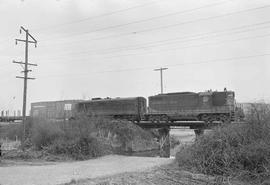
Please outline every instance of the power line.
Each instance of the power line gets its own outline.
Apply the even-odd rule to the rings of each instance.
[[[122,24],[119,24],[102,28],[95,29],[90,31],[81,32],[80,34],[84,34],[96,32],[102,31],[106,30],[111,29],[122,27],[134,24],[136,24],[150,21],[163,18],[165,17],[174,16],[176,15],[189,13],[194,11],[210,7],[219,5],[228,2],[228,0],[217,3],[214,3],[205,5],[195,8],[175,12],[162,15],[158,16],[151,17],[146,19],[143,19],[126,23]],[[72,35],[67,35],[63,37],[74,36],[74,35],[70,34]],[[51,40],[49,39],[51,38],[47,39],[45,40]]]
[[[208,43],[204,44],[192,45],[178,48],[174,48],[165,50],[158,50],[150,52],[146,52],[131,54],[118,55],[107,57],[108,58],[114,58],[130,56],[142,55],[143,53],[144,55],[151,54],[155,54],[159,52],[165,52],[184,49],[196,47],[206,46],[211,45],[222,44],[226,42],[233,42],[243,40],[250,39],[254,39],[268,37],[270,36],[270,34],[264,34],[266,35],[262,35],[251,37],[246,37],[235,39],[221,41]]]
[[[92,53],[106,51],[101,54],[108,54],[116,52],[120,52],[123,50],[128,51],[133,50],[137,50],[155,47],[166,45],[176,44],[186,42],[194,41],[204,39],[209,37],[213,38],[214,37],[226,36],[234,34],[237,34],[260,29],[265,29],[270,27],[270,25],[267,25],[263,27],[257,28],[252,28],[245,30],[226,33],[226,32],[230,31],[237,30],[247,27],[251,27],[257,25],[262,25],[270,23],[270,20],[266,22],[257,24],[249,25],[242,26],[229,29],[222,30],[209,32],[205,33],[189,35],[192,38],[187,38],[187,36],[177,37],[172,38],[168,39],[150,42],[123,47],[113,47],[102,50],[91,50],[76,52],[68,52],[68,54],[82,54],[86,53],[87,54]],[[211,35],[214,34],[220,34],[221,32],[221,35]],[[112,51],[110,52],[105,52],[107,51]],[[117,50],[115,51],[112,50]]]
[[[231,39],[220,41],[214,42],[210,42],[202,44],[196,44],[188,46],[173,48],[164,50],[157,50],[149,52],[150,51],[137,53],[127,54],[117,55],[105,57],[102,59],[107,59],[123,57],[136,56],[145,55],[154,54],[162,52],[169,52],[177,50],[192,48],[197,47],[207,46],[212,45],[221,44],[229,42],[233,42],[242,40],[253,39],[268,37],[270,36],[270,34],[264,34],[266,35],[261,35],[250,37],[244,37],[235,39]],[[51,60],[61,59],[61,57],[57,57],[59,58],[52,58],[48,60]],[[77,59],[78,61],[78,58]]]
[[[99,18],[112,15],[116,14],[121,13],[132,10],[144,7],[154,4],[156,4],[158,0],[151,2],[127,8],[114,11],[106,13],[99,15],[89,17],[77,20],[64,23],[51,26],[47,27],[39,28],[35,28],[32,30],[46,30],[52,28],[54,29],[55,28],[62,26],[73,24],[75,24],[91,20],[98,18]]]
[[[206,35],[217,34],[219,33],[231,31],[236,30],[253,27],[258,26],[262,26],[270,23],[270,21],[266,21],[264,22],[260,22],[258,23],[245,25],[231,28],[219,30],[212,31],[203,33],[186,35],[179,37],[179,36],[168,39],[149,42],[141,43],[142,44],[137,44],[129,46],[119,47],[117,48],[113,47],[105,49],[107,52],[107,50],[124,49],[132,48],[137,46],[141,46],[147,44],[147,45],[157,43],[161,43],[169,41],[174,41],[185,38],[185,39],[188,37],[197,37]],[[256,29],[257,28],[250,29],[245,31],[245,29],[243,32],[256,30],[259,29],[267,28],[270,26],[268,25],[269,26],[260,27]],[[70,46],[70,43],[66,43],[67,42],[63,43],[59,43],[62,45],[63,44],[69,44]],[[97,51],[92,49],[90,50],[86,50],[89,51]],[[236,32],[232,32],[235,33],[239,33],[240,31]],[[83,42],[87,41],[87,39],[85,40],[83,40]],[[75,42],[77,41],[73,41],[73,43]],[[214,36],[216,37],[218,35]]]
[[[172,64],[163,64],[163,66],[170,67],[174,67],[186,65],[199,65],[209,63],[224,62],[228,61],[226,62],[237,60],[244,60],[248,59],[253,58],[265,57],[270,56],[270,53],[265,53],[263,54],[254,55],[235,57],[231,57],[218,59],[208,60],[204,60],[197,62],[191,62]],[[70,76],[74,75],[75,77],[82,76],[88,76],[89,74],[96,73],[102,73],[121,72],[126,72],[143,70],[156,68],[156,66],[147,66],[149,67],[144,67],[130,68],[113,70],[101,71],[93,71],[90,73],[72,74],[73,73],[67,74],[54,74],[44,75],[40,75],[40,77],[44,77],[49,78]]]
[[[37,31],[40,30],[46,30],[52,28],[54,29],[58,27],[67,25],[74,24],[87,21],[90,20],[103,17],[112,15],[120,13],[127,11],[144,7],[149,6],[149,5],[157,3],[159,0],[155,0],[155,1],[147,3],[146,3],[139,5],[127,8],[114,11],[110,12],[95,16],[88,17],[86,18],[73,21],[64,23],[51,26],[47,27],[41,27],[32,29]],[[4,41],[7,41],[11,39],[2,39],[4,40],[0,40],[0,43]]]
[[[216,16],[212,16],[204,18],[197,19],[190,21],[186,21],[174,24],[166,25],[153,28],[145,29],[140,30],[126,33],[118,34],[106,37],[95,38],[94,40],[105,39],[103,38],[114,37],[112,38],[128,35],[142,33],[158,30],[166,29],[168,28],[177,27],[182,25],[189,24],[197,22],[220,18],[234,15],[248,12],[253,11],[261,10],[262,9],[269,8],[270,6],[270,5],[266,5],[264,6],[257,7],[255,8],[251,8],[243,10],[233,12],[220,15]],[[123,24],[120,24],[112,26],[101,28],[95,30],[87,31],[79,33],[80,34],[86,34],[96,32],[103,31],[114,28],[119,27],[121,27],[133,24],[137,24],[138,21],[134,21],[132,22],[127,23]],[[73,36],[75,35],[70,34],[72,35],[67,35],[61,38],[63,38]],[[150,19],[144,19],[143,21],[151,20],[153,18],[148,18]],[[49,40],[51,39],[46,39]]]
[[[172,64],[164,65],[162,66],[170,67],[174,67],[186,65],[197,65],[209,63],[212,63],[225,61],[242,60],[248,59],[251,58],[256,58],[261,57],[270,56],[270,53],[264,53],[266,54],[254,55],[240,57],[236,57],[226,58],[220,59],[208,60],[197,62],[190,62],[178,64]],[[120,72],[133,71],[149,69],[155,68],[155,66],[151,66],[153,67],[134,68],[123,69],[119,70],[116,70],[104,71],[100,73],[116,72]]]
[[[239,11],[228,13],[216,16],[212,16],[204,18],[197,19],[195,20],[182,22],[174,24],[167,25],[154,28],[146,29],[134,32],[136,33],[140,33],[147,32],[155,30],[158,30],[165,29],[178,26],[192,23],[196,22],[205,21],[213,19],[215,19],[230,16],[237,14],[245,13],[247,12],[254,11],[267,8],[270,8],[270,5],[265,5],[267,6],[262,6],[254,8],[247,9]]]

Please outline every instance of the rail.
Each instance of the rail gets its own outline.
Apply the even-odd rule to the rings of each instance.
[[[12,122],[19,121],[23,120],[23,117],[21,116],[0,116],[0,122]]]

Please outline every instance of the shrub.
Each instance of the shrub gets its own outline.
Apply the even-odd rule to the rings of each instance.
[[[59,138],[54,141],[48,148],[48,152],[54,154],[65,154],[77,160],[87,159],[100,156],[102,155],[102,149],[100,144],[96,138],[92,137],[81,137],[79,138],[66,140],[65,138]]]
[[[106,132],[110,132],[117,135],[122,142],[128,142],[134,139],[136,137],[134,136],[139,136],[143,139],[146,140],[150,140],[151,138],[151,134],[145,130],[138,126],[132,123],[127,122],[129,121],[111,120],[104,120],[100,122],[99,122],[97,126],[98,129],[103,131]]]
[[[185,146],[181,151],[177,153],[176,160],[180,166],[194,167],[199,171],[207,174],[216,175],[248,175],[249,177],[262,178],[269,176],[270,156],[270,113],[269,109],[260,107],[260,109],[256,108],[248,118],[247,123],[233,124],[224,125],[216,128],[208,134],[202,136],[195,141],[195,143],[190,146]]]
[[[35,121],[31,130],[30,138],[31,138],[32,143],[37,149],[41,149],[44,147],[48,146],[53,143],[53,141],[57,139],[58,138],[63,137],[64,133],[62,129],[61,131],[60,125],[55,122],[50,122],[45,120],[39,119],[40,120],[35,120]]]
[[[103,151],[102,144],[95,138],[91,135],[95,130],[96,120],[85,117],[82,117],[79,119],[67,121],[51,121],[40,119],[35,119],[30,133],[30,137],[33,144],[37,150],[43,149],[52,154],[61,154],[66,155],[75,159],[85,159],[95,157],[102,155]]]

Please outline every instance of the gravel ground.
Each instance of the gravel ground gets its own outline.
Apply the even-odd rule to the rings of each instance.
[[[99,178],[95,178],[80,180],[79,181],[73,180],[69,183],[63,184],[64,185],[247,185],[247,183],[242,183],[237,181],[222,177],[213,177],[205,175],[191,173],[183,170],[179,170],[179,167],[175,164],[170,164],[168,165],[164,165],[143,171],[144,172],[130,172]]]
[[[128,172],[138,172],[146,170],[153,167],[168,164],[173,162],[173,159],[164,158],[144,157],[133,157],[127,156],[109,155],[101,158],[84,161],[75,162],[71,162],[51,163],[47,165],[45,163],[34,165],[25,163],[25,165],[13,165],[11,166],[7,165],[3,165],[0,169],[0,184],[3,185],[52,185],[68,183],[72,180],[84,179],[89,178],[95,178],[99,177],[106,176]]]

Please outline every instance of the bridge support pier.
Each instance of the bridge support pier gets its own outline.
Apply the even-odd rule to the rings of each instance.
[[[160,152],[160,157],[164,157],[169,158],[170,156],[170,133],[169,135],[170,128],[168,127],[163,127],[158,130],[159,132],[159,136]]]
[[[200,136],[204,133],[204,129],[202,128],[196,128],[198,129],[194,129],[194,130],[196,137],[196,138]]]

